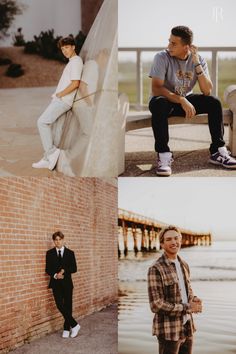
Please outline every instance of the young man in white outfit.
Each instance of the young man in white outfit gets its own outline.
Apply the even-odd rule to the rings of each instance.
[[[83,66],[82,59],[75,53],[75,40],[71,37],[67,37],[59,40],[58,45],[64,55],[69,61],[64,70],[61,77],[55,92],[52,96],[52,101],[40,117],[37,123],[42,143],[45,153],[43,158],[39,162],[31,164],[33,168],[46,168],[53,170],[56,164],[60,154],[60,149],[54,145],[51,126],[58,118],[71,109],[75,95],[80,83]]]

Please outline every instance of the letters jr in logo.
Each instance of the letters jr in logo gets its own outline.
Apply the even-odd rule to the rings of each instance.
[[[212,17],[213,21],[217,23],[217,22],[222,21],[223,21],[223,8],[219,6],[214,6],[212,10]]]

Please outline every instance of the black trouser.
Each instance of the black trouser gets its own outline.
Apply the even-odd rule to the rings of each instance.
[[[65,330],[69,331],[71,327],[74,327],[78,324],[72,316],[72,302],[73,288],[71,287],[67,288],[62,282],[59,284],[57,284],[57,287],[53,289],[53,293],[56,305],[59,311],[60,311],[64,318],[64,330]]]
[[[161,153],[170,151],[168,144],[169,140],[168,121],[168,117],[173,116],[185,116],[185,112],[182,108],[180,104],[170,102],[168,99],[162,96],[157,97],[153,97],[149,104],[149,108],[152,114],[152,126],[154,134],[155,142],[155,150]],[[210,150],[211,154],[212,154],[218,151],[218,148],[224,146],[225,144],[223,137],[224,131],[223,119],[223,115],[221,103],[218,99],[212,96],[206,96],[202,94],[191,94],[185,98],[195,107],[196,114],[208,113],[208,124],[211,136],[212,142],[210,146]]]

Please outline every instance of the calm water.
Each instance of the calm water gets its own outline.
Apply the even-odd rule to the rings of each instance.
[[[229,354],[236,353],[236,248],[236,242],[218,242],[209,247],[195,247],[182,250],[180,254],[189,264],[191,271],[192,287],[196,295],[203,299],[204,312],[194,316],[195,323],[197,330],[195,335],[194,354]],[[156,339],[151,334],[153,316],[149,308],[147,292],[147,288],[146,277],[148,268],[159,255],[159,253],[143,255],[139,253],[137,258],[131,251],[129,255],[126,259],[121,259],[119,263],[120,296],[119,317],[119,354],[148,354],[157,353],[157,346]]]

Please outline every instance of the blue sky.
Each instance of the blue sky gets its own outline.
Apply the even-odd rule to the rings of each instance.
[[[198,232],[204,231],[213,233],[216,240],[235,240],[236,235],[235,208],[236,183],[235,178],[186,178],[188,177],[180,178],[163,179],[157,178],[123,178],[118,178],[119,190],[119,200],[118,204],[120,208],[130,210],[156,219],[170,224],[174,224]]]
[[[195,44],[199,46],[236,46],[235,26],[236,0],[198,0],[196,1],[182,0],[175,1],[171,0],[159,1],[161,0],[118,0],[119,6],[118,21],[119,19],[119,46],[164,46],[167,44],[170,30],[173,26],[182,24],[191,27],[195,35]]]

